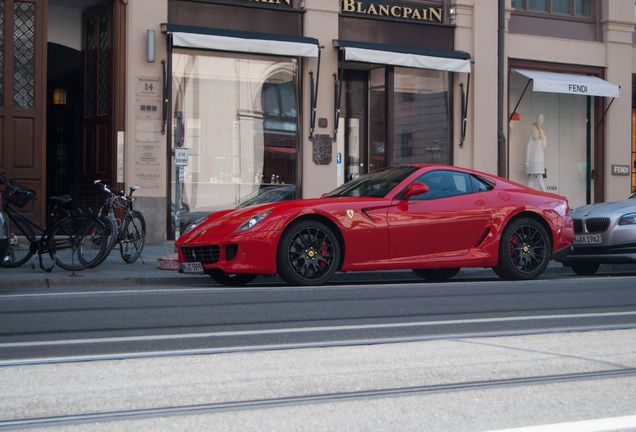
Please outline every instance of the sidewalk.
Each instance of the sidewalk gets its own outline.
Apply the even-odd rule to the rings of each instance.
[[[158,245],[146,245],[143,250],[141,259],[129,265],[123,261],[117,248],[113,250],[105,262],[95,268],[82,270],[74,273],[55,266],[51,272],[42,271],[36,261],[34,270],[28,263],[18,268],[0,268],[0,288],[65,286],[76,284],[88,285],[95,284],[148,285],[219,286],[207,275],[190,275],[178,273],[174,245],[174,241]],[[370,283],[394,281],[423,281],[408,270],[401,271],[337,273],[331,281],[333,283]],[[490,268],[464,268],[452,280],[480,278],[500,280]],[[636,273],[636,265],[602,265],[597,274],[628,273]],[[560,263],[552,261],[542,278],[548,278],[555,275],[575,275],[571,269],[563,267]],[[251,284],[268,283],[285,283],[276,276],[258,278]]]

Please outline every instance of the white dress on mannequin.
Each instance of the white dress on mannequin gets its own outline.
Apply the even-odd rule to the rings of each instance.
[[[544,152],[547,147],[547,138],[543,124],[544,117],[543,114],[538,114],[537,119],[538,120],[531,125],[531,134],[527,148],[526,171],[530,178],[530,187],[535,187],[542,191],[547,191],[543,180],[543,178],[545,171]]]

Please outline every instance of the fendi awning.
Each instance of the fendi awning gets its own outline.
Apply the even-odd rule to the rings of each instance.
[[[600,78],[592,76],[550,72],[513,69],[513,71],[533,80],[533,90],[536,92],[546,92],[568,94],[576,94],[580,95],[610,97],[614,98],[619,96],[619,86],[610,83]]]

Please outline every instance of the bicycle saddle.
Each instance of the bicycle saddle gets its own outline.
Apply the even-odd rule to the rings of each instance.
[[[48,201],[55,202],[56,202],[62,205],[68,204],[72,201],[72,197],[69,195],[64,195],[60,196],[51,196]]]

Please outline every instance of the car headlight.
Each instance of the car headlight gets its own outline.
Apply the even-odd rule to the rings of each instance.
[[[186,234],[194,229],[208,218],[208,216],[204,216],[204,217],[198,219],[188,224],[181,235],[185,235]]]
[[[272,213],[272,209],[269,209],[257,214],[253,216],[238,227],[236,230],[238,232],[248,229],[252,227],[257,224],[268,216]]]
[[[621,225],[627,225],[636,224],[636,213],[629,213],[631,214],[626,214],[621,217],[618,224]]]

